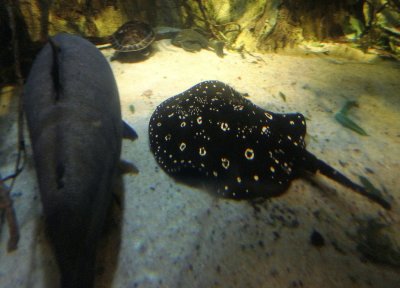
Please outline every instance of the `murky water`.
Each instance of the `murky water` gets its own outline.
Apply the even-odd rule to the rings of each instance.
[[[98,269],[98,287],[394,287],[398,287],[400,282],[399,186],[400,145],[400,72],[398,64],[389,62],[364,63],[341,58],[286,56],[271,54],[242,57],[238,54],[228,53],[223,59],[208,50],[195,53],[185,52],[165,40],[157,42],[154,56],[140,63],[110,62],[118,83],[124,119],[134,127],[139,136],[136,142],[123,141],[122,158],[132,162],[139,168],[139,175],[124,175],[123,180],[123,206],[115,207],[101,246]],[[366,177],[392,202],[392,211],[386,211],[363,197],[319,175],[309,181],[302,179],[294,181],[288,191],[280,197],[252,205],[247,202],[218,199],[207,193],[175,182],[159,168],[150,152],[148,142],[148,121],[156,106],[164,100],[189,88],[200,81],[213,79],[220,80],[249,95],[248,99],[268,110],[279,112],[301,112],[307,117],[308,135],[308,150],[327,162],[357,182],[359,174]],[[12,193],[21,235],[18,250],[9,254],[5,250],[8,237],[6,226],[2,225],[0,257],[0,287],[50,287],[57,278],[57,268],[44,234],[41,206],[33,166],[31,150],[28,143],[28,157],[25,169],[18,178]],[[0,172],[3,176],[12,173],[16,156],[16,131],[15,100],[3,89],[0,100]],[[350,117],[366,131],[369,136],[361,136],[335,122],[334,116],[348,100],[356,100],[359,106],[351,110]],[[105,56],[109,58],[113,51],[104,49]]]

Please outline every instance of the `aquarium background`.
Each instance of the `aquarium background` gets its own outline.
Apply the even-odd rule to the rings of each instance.
[[[219,57],[211,48],[190,52],[171,44],[171,39],[164,35],[152,43],[152,52],[147,58],[136,62],[110,61],[119,89],[123,119],[134,127],[140,138],[134,142],[124,140],[122,158],[135,164],[140,172],[136,175],[124,174],[120,195],[121,205],[114,204],[101,242],[96,271],[96,287],[400,287],[399,186],[400,145],[399,50],[399,1],[265,1],[39,1],[5,1],[0,4],[0,173],[3,178],[13,172],[17,156],[18,98],[21,92],[21,80],[25,79],[35,55],[49,37],[63,31],[85,37],[110,35],[128,20],[137,19],[147,22],[157,31],[169,31],[173,28],[201,28],[211,40],[224,42],[224,57]],[[202,81],[212,79],[219,80],[248,95],[248,99],[266,110],[277,112],[300,112],[307,117],[308,150],[359,183],[362,175],[391,202],[393,208],[389,211],[320,175],[294,181],[286,193],[279,197],[253,203],[222,199],[203,191],[176,182],[160,169],[149,149],[148,124],[151,114],[160,103]],[[16,181],[11,194],[20,234],[18,249],[7,253],[9,234],[6,218],[3,213],[0,240],[0,287],[53,287],[58,278],[56,263],[45,235],[41,206],[27,131],[25,131],[27,158],[25,168]],[[334,117],[351,100],[359,104],[348,112],[348,117],[369,135],[362,135],[338,122]],[[100,50],[109,61],[113,57],[114,48]],[[15,58],[21,68],[20,76],[15,71]]]

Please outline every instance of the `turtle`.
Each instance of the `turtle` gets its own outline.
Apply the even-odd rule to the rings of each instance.
[[[176,46],[181,47],[187,51],[193,52],[210,48],[216,52],[218,56],[223,57],[223,41],[209,41],[204,32],[199,29],[183,29],[171,27],[157,27],[154,29],[147,23],[137,20],[132,20],[125,23],[121,26],[111,35],[104,37],[87,37],[87,39],[96,45],[100,45],[109,44],[99,49],[110,48],[116,49],[110,60],[118,60],[124,62],[131,62],[145,58],[149,56],[151,45],[155,40],[166,39],[171,39],[171,43]]]
[[[151,45],[155,39],[155,32],[149,24],[138,20],[130,20],[121,26],[111,35],[104,37],[88,37],[88,40],[97,45],[110,44],[100,48],[112,48],[116,50],[110,61],[131,58],[137,58],[138,56],[141,58],[150,56],[150,51]]]

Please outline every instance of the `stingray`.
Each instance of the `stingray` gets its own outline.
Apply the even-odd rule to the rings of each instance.
[[[164,101],[156,109],[152,115],[149,124],[149,137],[151,150],[162,169],[177,180],[190,185],[199,186],[216,193],[221,197],[239,199],[267,198],[280,195],[288,189],[292,180],[308,174],[314,174],[318,172],[347,187],[388,209],[391,205],[378,195],[353,182],[348,178],[305,149],[306,118],[301,113],[274,113],[260,108],[229,86],[219,81],[204,81],[183,92]]]

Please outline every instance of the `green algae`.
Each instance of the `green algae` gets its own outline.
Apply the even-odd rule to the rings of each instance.
[[[335,119],[343,126],[363,136],[368,136],[368,135],[365,130],[348,117],[348,113],[349,109],[353,107],[357,107],[358,105],[356,101],[347,101],[340,111],[334,115]]]

